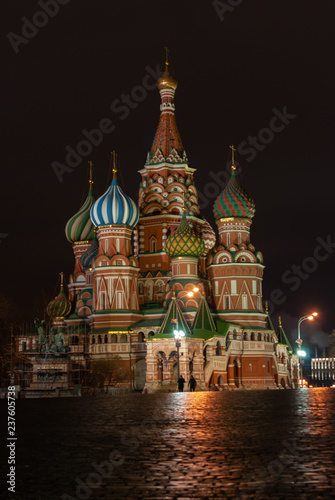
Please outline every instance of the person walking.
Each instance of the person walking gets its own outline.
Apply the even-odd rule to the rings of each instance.
[[[195,390],[196,384],[197,384],[195,379],[192,374],[191,377],[189,381],[190,392],[194,392]]]
[[[181,374],[178,380],[178,392],[183,392],[184,388],[185,380]]]

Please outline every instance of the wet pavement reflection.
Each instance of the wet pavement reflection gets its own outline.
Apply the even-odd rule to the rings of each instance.
[[[335,389],[315,389],[306,390],[274,391],[171,393],[150,395],[134,394],[88,398],[72,398],[41,400],[17,400],[17,492],[13,498],[22,500],[67,499],[184,499],[228,498],[245,499],[327,499],[334,498],[335,484],[335,451]]]

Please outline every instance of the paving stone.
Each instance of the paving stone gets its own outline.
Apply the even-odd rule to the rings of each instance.
[[[186,393],[145,395],[135,394],[94,398],[72,398],[48,400],[17,400],[17,484],[15,500],[61,500],[64,492],[77,499],[84,498],[75,492],[78,481],[87,488],[91,478],[100,484],[85,491],[87,500],[158,499],[175,500],[184,499],[291,500],[332,499],[335,486],[335,391],[324,389],[312,389],[307,391],[200,392],[194,397]],[[122,458],[121,462],[112,464],[112,471],[107,466],[112,452]],[[104,465],[100,474],[95,468]]]

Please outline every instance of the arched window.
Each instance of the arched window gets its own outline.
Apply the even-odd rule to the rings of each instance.
[[[122,343],[126,343],[127,341],[127,334],[121,334],[120,341]]]
[[[95,336],[92,336],[92,344],[95,344],[96,341]]]
[[[147,290],[147,294],[148,300],[149,302],[153,300],[153,282],[151,281],[147,281],[146,284]]]
[[[139,332],[138,335],[138,342],[144,342],[144,334],[143,332]]]
[[[242,238],[241,233],[238,233],[238,244],[241,244],[242,240]]]
[[[107,344],[108,342],[108,336],[109,335],[105,334],[104,339],[104,343]]]
[[[157,242],[155,238],[152,238],[151,243],[151,250],[150,248],[151,253],[156,253],[157,249]]]
[[[247,309],[248,307],[247,295],[245,294],[243,294],[242,299],[242,309]]]
[[[221,355],[221,345],[219,341],[218,341],[216,345],[216,354],[217,356]]]
[[[77,345],[79,344],[79,340],[78,336],[72,336],[71,339],[71,345]]]
[[[112,334],[111,337],[111,343],[117,343],[117,336],[116,334]]]
[[[142,282],[140,283],[139,284],[139,294],[142,295],[144,294],[144,286]]]
[[[229,308],[229,298],[227,295],[225,298],[225,309],[228,310]]]
[[[102,336],[100,335],[98,335],[98,343],[101,344],[102,344]]]
[[[100,296],[101,300],[101,309],[104,310],[106,309],[106,296],[105,292],[101,292]]]
[[[231,245],[230,244],[230,233],[227,233],[227,246]]]

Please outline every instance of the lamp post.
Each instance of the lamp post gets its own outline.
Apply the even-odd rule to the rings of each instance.
[[[300,358],[306,356],[306,352],[302,350],[302,346],[303,340],[301,339],[300,330],[300,326],[303,321],[308,320],[314,320],[314,318],[319,315],[318,314],[317,312],[313,312],[312,314],[301,317],[298,322],[298,337],[296,341],[296,342],[299,346],[297,353],[298,355],[298,374],[299,380],[301,380],[301,385],[303,385],[303,375],[302,366],[300,362]]]
[[[180,375],[179,356],[179,350],[181,346],[181,338],[185,336],[185,333],[182,331],[174,330],[174,334],[176,343],[177,353],[177,379],[179,380]]]

